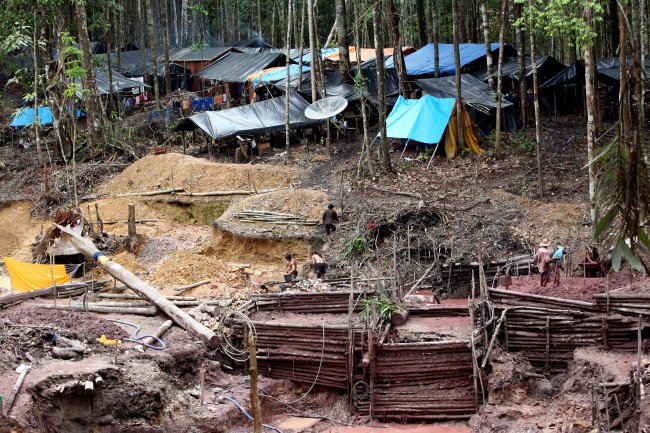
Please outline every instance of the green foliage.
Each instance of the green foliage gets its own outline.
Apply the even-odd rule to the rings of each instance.
[[[486,149],[484,153],[484,157],[488,158],[492,158],[494,155],[494,150],[490,149]]]
[[[628,143],[621,139],[620,133],[591,162],[600,172],[599,180],[596,191],[596,206],[600,215],[593,235],[607,245],[614,245],[612,256],[612,267],[619,271],[623,257],[637,270],[648,267],[643,258],[650,254],[650,241],[642,224],[650,220],[650,165],[648,161],[649,155],[643,140],[639,139],[636,143]]]
[[[367,246],[365,238],[361,236],[357,236],[354,238],[349,240],[344,243],[344,251],[347,257],[352,257],[359,256],[365,251]]]
[[[379,316],[384,321],[389,321],[394,313],[399,309],[399,305],[392,300],[387,298],[373,299],[372,298],[363,300],[363,308],[359,316],[364,320],[372,318],[374,316]]]
[[[428,161],[430,157],[428,153],[424,152],[420,152],[418,155],[418,160],[422,162],[426,162]]]
[[[520,192],[522,196],[527,196],[528,191],[528,187],[527,184],[525,180],[523,180],[521,185]]]
[[[516,133],[512,134],[510,140],[513,145],[517,148],[525,152],[531,156],[535,151],[535,145],[533,141],[529,140],[525,133],[525,129]]]
[[[363,76],[363,75],[359,72],[358,71],[354,77],[354,86],[357,91],[363,96],[366,96],[368,93],[368,79]]]

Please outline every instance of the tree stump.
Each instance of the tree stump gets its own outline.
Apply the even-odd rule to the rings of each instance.
[[[128,203],[128,229],[127,242],[129,251],[133,253],[136,251],[138,242],[136,230],[135,213],[135,205],[132,203]]]

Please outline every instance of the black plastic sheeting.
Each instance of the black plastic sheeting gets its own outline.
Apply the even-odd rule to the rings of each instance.
[[[495,127],[497,102],[495,93],[489,86],[470,74],[461,74],[461,90],[463,101],[468,108],[471,116],[483,134],[487,134]],[[455,75],[437,78],[419,79],[415,80],[415,84],[426,93],[439,98],[456,98]],[[502,129],[512,132],[517,130],[516,113],[515,105],[503,98],[502,103]]]
[[[187,131],[199,128],[206,132],[211,137],[215,139],[222,139],[238,135],[246,135],[263,134],[284,131],[285,127],[285,97],[281,96],[264,101],[225,110],[203,112],[182,120],[172,131]],[[321,121],[307,118],[304,113],[309,103],[299,95],[293,94],[289,100],[289,126],[292,130],[320,125]]]
[[[566,68],[567,66],[548,54],[543,56],[537,56],[535,62],[537,66],[538,82],[543,83]],[[502,73],[504,81],[503,88],[505,94],[507,90],[519,85],[519,70],[518,59],[515,57],[505,59],[502,68]],[[528,88],[532,88],[532,77],[533,69],[530,56],[525,56],[524,59],[526,80],[528,84]],[[472,74],[485,83],[488,82],[487,67]],[[493,64],[493,70],[494,80],[497,81],[498,64]]]
[[[142,58],[142,52],[139,50],[120,52],[120,66],[118,69],[117,53],[111,53],[111,67],[119,72],[126,77],[142,77],[144,74],[144,70]],[[170,74],[173,76],[190,76],[191,72],[180,65],[175,63],[170,63]],[[165,73],[165,68],[163,58],[163,49],[156,50],[157,60],[157,72],[159,77],[164,77]],[[149,49],[145,50],[147,70],[149,74],[153,69],[151,59],[151,54]],[[105,64],[105,59],[100,60]]]
[[[376,58],[362,63],[361,66],[361,75],[365,78],[368,92],[368,98],[373,104],[377,105],[378,97],[378,81],[376,65]],[[395,68],[387,68],[385,71],[385,82],[386,104],[391,106],[394,105],[399,93],[399,81],[396,70]],[[392,56],[385,56],[385,63],[390,63]]]
[[[280,66],[284,66],[286,55],[279,53],[271,53],[263,52],[254,54],[252,53],[243,53],[231,52],[215,62],[211,65],[197,72],[196,75],[203,79],[239,83],[244,82],[252,74],[271,67]]]
[[[183,61],[188,61],[192,62],[201,61],[211,61],[216,59],[233,50],[231,47],[207,47],[202,50],[196,50],[191,47],[187,48],[181,48],[171,49],[169,55],[170,62],[176,62],[182,64]]]
[[[353,84],[345,83],[341,83],[340,74],[339,70],[324,70],[325,85],[325,89],[319,89],[318,93],[321,98],[332,96],[339,96],[344,98],[350,102],[359,100],[360,96]],[[300,83],[300,88],[298,88],[299,80],[299,74],[293,75],[290,79],[289,85],[292,92],[296,91],[307,100],[311,100],[311,71],[307,71],[302,73],[302,80]],[[282,79],[270,85],[284,94],[286,87],[286,79]],[[259,84],[258,87],[263,87],[265,84]]]

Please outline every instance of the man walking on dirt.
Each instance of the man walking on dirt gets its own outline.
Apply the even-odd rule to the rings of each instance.
[[[549,280],[549,262],[551,257],[548,248],[549,244],[547,240],[545,239],[540,243],[540,247],[537,251],[533,258],[533,259],[537,264],[540,275],[540,283],[541,287],[546,287]]]
[[[339,218],[337,213],[334,209],[334,204],[329,204],[327,210],[323,213],[322,220],[325,226],[326,234],[328,237],[328,241],[331,241],[336,230],[335,223],[339,223]]]

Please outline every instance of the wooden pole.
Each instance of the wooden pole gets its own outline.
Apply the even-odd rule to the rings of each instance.
[[[262,421],[260,403],[257,388],[258,373],[257,369],[256,348],[254,337],[249,332],[248,337],[248,342],[250,358],[249,363],[249,374],[251,379],[250,384],[250,390],[251,406],[253,414],[253,419],[254,433],[262,433]]]
[[[129,249],[132,253],[136,251],[137,245],[137,238],[135,218],[135,206],[133,203],[129,203],[128,206],[128,237],[127,235]]]
[[[6,415],[9,415],[13,406],[13,405],[28,372],[31,367],[27,365],[21,365],[20,375],[13,388],[9,396],[6,401],[4,409]]]
[[[106,272],[149,301],[161,310],[178,325],[207,343],[210,348],[216,348],[219,344],[219,338],[215,333],[194,319],[185,312],[161,295],[158,290],[142,281],[129,271],[118,264],[112,261],[102,253],[91,243],[85,240],[78,234],[66,227],[56,225],[61,231],[70,237],[70,241],[86,256],[96,261]]]

